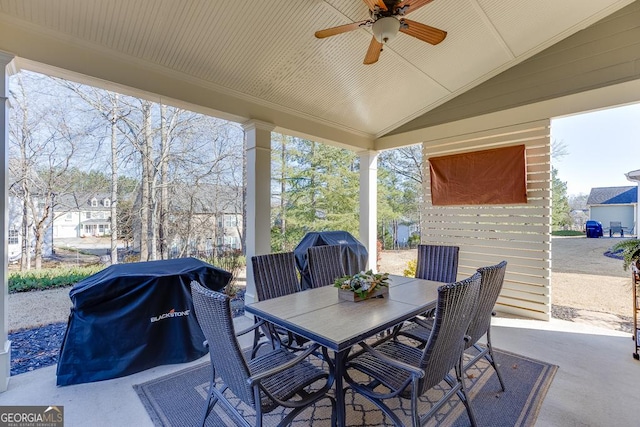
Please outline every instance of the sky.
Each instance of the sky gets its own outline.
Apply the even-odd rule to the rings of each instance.
[[[567,195],[588,194],[593,187],[631,186],[636,184],[627,180],[624,174],[631,171],[640,169],[640,103],[556,119],[551,122],[551,140],[565,144],[567,155],[552,159],[552,164],[558,171],[559,180],[567,182]]]

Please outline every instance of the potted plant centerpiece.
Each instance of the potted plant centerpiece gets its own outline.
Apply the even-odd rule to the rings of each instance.
[[[342,299],[356,302],[384,295],[388,293],[389,280],[389,273],[373,273],[371,269],[367,271],[362,271],[353,275],[349,275],[341,277],[335,280],[334,287],[338,288],[339,298]]]

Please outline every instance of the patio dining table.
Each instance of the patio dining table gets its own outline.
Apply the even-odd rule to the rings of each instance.
[[[334,352],[334,367],[338,426],[345,426],[346,414],[343,377],[346,359],[352,347],[362,341],[435,307],[437,299],[437,289],[444,283],[392,275],[389,278],[389,293],[383,298],[374,298],[358,302],[352,302],[339,299],[338,289],[328,286],[309,290],[246,305],[245,311],[317,343]]]

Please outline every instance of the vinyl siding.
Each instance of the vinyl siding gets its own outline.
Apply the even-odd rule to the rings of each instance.
[[[389,135],[396,134],[526,105],[625,82],[640,79],[640,1],[636,1],[628,6],[549,48],[516,66],[504,72],[471,90],[394,130]]]

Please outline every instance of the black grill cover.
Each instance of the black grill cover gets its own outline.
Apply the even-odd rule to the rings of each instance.
[[[208,352],[203,343],[205,339],[196,319],[190,292],[190,281],[195,280],[213,290],[222,290],[231,280],[231,273],[194,258],[177,259],[113,265],[75,284],[69,293],[72,303],[68,324],[61,348],[57,368],[57,386],[96,381],[124,376],[159,365],[188,362],[204,356]]]
[[[368,257],[368,253],[365,246],[349,233],[345,231],[326,231],[324,232],[310,232],[306,234],[294,250],[297,266],[301,276],[301,285],[303,289],[307,289],[311,287],[310,277],[307,258],[307,250],[309,247],[326,245],[341,245],[342,249],[343,262],[345,272],[350,275],[360,272],[366,268]]]

